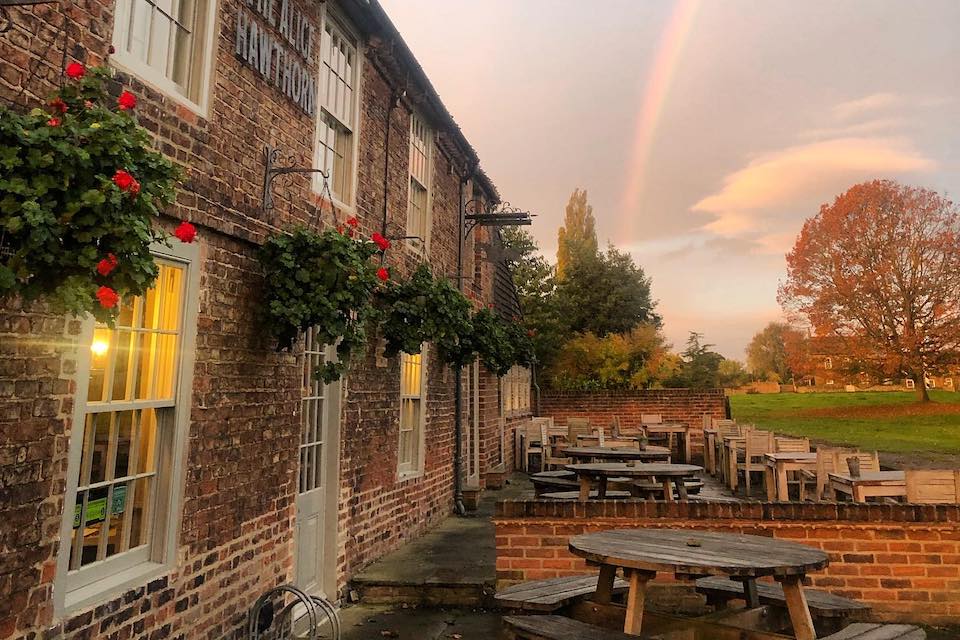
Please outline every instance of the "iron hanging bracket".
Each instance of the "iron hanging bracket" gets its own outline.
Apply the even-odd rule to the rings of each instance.
[[[265,211],[273,210],[274,206],[272,191],[272,186],[274,179],[281,175],[296,174],[308,174],[317,173],[321,175],[326,183],[329,177],[327,173],[321,169],[315,168],[280,166],[275,166],[283,156],[282,152],[277,148],[267,146],[264,151],[265,163],[262,198],[262,209]]]

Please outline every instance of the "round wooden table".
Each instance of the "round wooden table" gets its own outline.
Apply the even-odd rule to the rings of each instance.
[[[769,575],[782,584],[791,621],[797,640],[815,640],[816,635],[801,583],[806,573],[827,567],[829,560],[827,554],[819,549],[767,537],[687,530],[657,529],[637,529],[633,530],[615,530],[577,536],[569,540],[569,551],[600,567],[600,576],[594,600],[609,604],[617,568],[622,568],[630,583],[623,631],[628,634],[640,635],[647,582],[656,577],[657,572],[669,572],[686,579],[712,575],[726,575],[743,582],[745,597],[751,607],[758,606],[755,579]]]
[[[649,446],[642,450],[638,448],[626,447],[580,447],[568,446],[561,449],[563,455],[580,460],[642,461],[647,462],[670,462],[670,450],[664,447]]]
[[[702,467],[692,465],[661,463],[586,463],[566,465],[565,468],[577,474],[580,486],[580,502],[586,502],[589,498],[594,479],[598,483],[597,497],[602,500],[606,495],[608,479],[612,477],[633,478],[655,478],[662,484],[665,500],[673,501],[673,488],[671,484],[675,485],[681,500],[687,500],[687,495],[684,479],[703,471]]]

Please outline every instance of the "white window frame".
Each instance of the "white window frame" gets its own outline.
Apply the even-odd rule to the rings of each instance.
[[[159,91],[204,118],[208,118],[213,68],[217,54],[219,26],[218,11],[220,0],[207,0],[207,10],[204,33],[196,35],[203,37],[202,49],[204,58],[198,71],[201,75],[199,95],[196,100],[183,93],[176,83],[158,70],[127,52],[125,47],[119,40],[129,33],[125,25],[129,23],[131,0],[118,0],[115,4],[115,10],[112,40],[115,51],[109,58],[111,66],[135,76],[146,84]]]
[[[183,328],[179,346],[180,362],[174,395],[174,409],[169,432],[157,440],[160,451],[157,469],[156,501],[152,515],[152,541],[147,550],[137,549],[88,566],[69,576],[70,544],[61,544],[58,554],[54,593],[55,615],[61,615],[113,597],[175,568],[177,543],[182,515],[186,446],[189,433],[200,279],[200,249],[198,244],[176,243],[171,247],[156,243],[150,250],[156,257],[183,265],[186,271],[181,323]],[[96,323],[91,316],[84,321],[78,347],[72,431],[70,436],[64,505],[60,541],[70,541],[81,462],[91,359],[90,352]]]
[[[507,374],[500,378],[501,388],[501,415],[508,416],[529,413],[531,406],[530,386],[531,374],[529,369],[520,365],[514,365]]]
[[[424,469],[425,432],[427,408],[427,389],[428,349],[427,345],[423,345],[420,355],[420,396],[405,395],[403,388],[403,365],[404,356],[409,354],[401,353],[399,359],[400,372],[399,379],[400,401],[400,415],[398,419],[397,454],[397,474],[398,480],[405,480],[421,476]],[[405,463],[400,460],[401,450],[400,441],[402,436],[401,425],[403,406],[403,399],[419,397],[420,405],[420,413],[418,423],[414,428],[417,432],[413,437],[416,459],[414,463]]]
[[[433,178],[433,160],[435,132],[425,118],[415,111],[411,111],[408,151],[408,183],[406,221],[406,236],[419,236],[423,241],[414,238],[408,239],[405,244],[408,249],[417,254],[428,255],[430,250],[433,218],[432,206],[433,192],[432,186]],[[412,225],[411,213],[414,191],[414,182],[425,191],[423,223],[423,229],[419,229]],[[415,175],[413,159],[414,155],[417,151],[414,144],[415,138],[413,133],[418,124],[425,130],[424,140],[424,173],[422,177]]]
[[[342,200],[330,189],[334,205],[345,213],[354,213],[356,209],[358,182],[360,123],[360,98],[362,94],[362,70],[365,58],[360,46],[360,37],[340,15],[331,10],[325,2],[321,7],[321,22],[319,30],[318,79],[318,91],[314,141],[314,166],[322,169],[320,155],[320,143],[321,125],[324,113],[333,118],[341,127],[350,130],[350,192],[347,200]],[[351,115],[354,123],[346,123],[330,110],[326,108],[324,99],[329,78],[323,59],[323,48],[327,38],[326,31],[329,24],[337,32],[340,37],[351,42],[354,49],[353,87]],[[312,190],[317,194],[323,194],[323,177],[316,173],[311,183]]]
[[[833,367],[832,357],[826,357],[824,361],[824,368],[830,371]]]
[[[904,386],[908,389],[914,389],[915,387],[915,381],[911,378],[905,378],[904,381]]]

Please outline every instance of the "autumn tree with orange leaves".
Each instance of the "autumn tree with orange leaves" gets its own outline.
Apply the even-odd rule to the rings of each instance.
[[[919,400],[929,401],[923,376],[960,350],[960,211],[953,203],[930,190],[905,186],[893,181],[879,180],[855,185],[805,223],[792,251],[787,255],[788,277],[779,290],[778,300],[787,312],[802,314],[818,334],[843,337],[851,355],[890,375],[902,374],[914,380]]]

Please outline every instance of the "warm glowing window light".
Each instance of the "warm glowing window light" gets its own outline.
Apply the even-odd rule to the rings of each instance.
[[[102,356],[108,351],[109,345],[107,341],[100,339],[95,339],[91,345],[91,352],[96,356]]]

